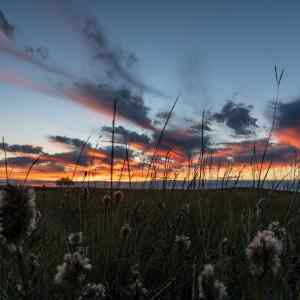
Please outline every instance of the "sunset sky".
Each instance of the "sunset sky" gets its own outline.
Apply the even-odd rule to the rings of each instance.
[[[197,166],[201,146],[204,141],[207,158],[212,157],[214,166],[231,163],[239,170],[244,169],[246,179],[250,177],[254,148],[258,162],[264,150],[267,136],[272,124],[272,105],[276,92],[274,65],[286,71],[281,82],[276,126],[266,160],[266,168],[271,164],[281,177],[295,159],[300,148],[300,84],[299,77],[300,63],[299,54],[300,2],[295,0],[286,1],[256,0],[184,1],[178,0],[152,1],[134,0],[130,1],[64,0],[2,0],[0,4],[0,121],[0,136],[5,138],[9,178],[23,179],[33,160],[41,156],[31,173],[31,179],[52,180],[73,174],[76,167],[78,180],[86,171],[94,179],[108,179],[111,150],[110,146],[113,102],[117,99],[115,166],[117,179],[129,160],[133,178],[143,178],[154,151],[157,155],[154,172],[161,173],[167,163],[171,177],[185,179],[190,165]],[[179,97],[161,144],[156,147],[160,131],[175,100]],[[5,179],[4,151],[1,151],[0,177]],[[203,111],[206,121],[203,139],[201,127]],[[278,178],[271,171],[270,178]]]

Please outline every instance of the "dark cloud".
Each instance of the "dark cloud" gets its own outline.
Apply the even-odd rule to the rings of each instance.
[[[155,126],[159,126],[163,125],[167,118],[168,118],[169,112],[167,111],[160,111],[162,112],[158,112],[155,117],[157,118],[153,121],[153,123]],[[174,117],[174,114],[173,115]]]
[[[148,115],[150,109],[146,106],[142,97],[134,95],[130,90],[126,88],[120,89],[115,89],[107,85],[96,85],[89,83],[77,83],[76,88],[75,95],[71,93],[67,93],[67,97],[68,96],[75,101],[92,109],[103,113],[107,113],[112,114],[112,110],[114,101],[117,100],[117,114],[125,119],[134,123],[144,128],[153,129],[151,122],[151,120]]]
[[[35,166],[35,169],[33,170],[46,173],[60,173],[65,172],[65,168],[64,165],[59,164],[49,162],[51,163],[37,164],[39,165]]]
[[[194,122],[196,121],[190,120],[190,121],[192,124],[190,128],[192,129],[190,130],[197,132],[202,133],[202,131],[206,132],[208,131],[212,131],[211,124],[211,115],[210,113],[206,113],[208,114],[204,115],[203,121],[199,122]],[[188,119],[187,121],[189,121]]]
[[[43,151],[42,147],[38,147],[30,145],[21,145],[17,144],[11,145],[5,144],[5,149],[7,152],[18,153],[36,154],[40,154],[44,152]]]
[[[156,119],[157,118],[161,120],[164,121],[168,118],[169,112],[170,111],[160,111],[162,112],[158,112],[156,115]]]
[[[51,161],[68,165],[72,165],[76,164],[82,166],[87,166],[90,164],[92,157],[88,155],[88,153],[84,151],[81,153],[78,151],[72,151],[70,152],[56,153],[52,155],[48,155],[48,156],[42,159],[45,161]]]
[[[37,156],[33,157],[30,155],[40,155],[36,165],[47,164],[70,165],[77,164],[83,166],[88,166],[92,158],[88,150],[92,149],[91,145],[87,143],[86,151],[81,152],[82,147],[86,142],[76,138],[72,138],[64,136],[52,136],[48,136],[49,141],[53,142],[60,143],[74,150],[66,152],[51,154],[43,152],[42,147],[37,147],[30,145],[9,145],[5,144],[5,148],[7,152],[13,153],[17,153],[19,156],[11,157],[7,158],[7,163],[13,165],[23,167],[30,166]],[[1,162],[4,163],[3,159]]]
[[[58,143],[77,149],[79,149],[84,146],[86,143],[87,142],[80,139],[76,138],[72,138],[64,136],[58,136],[60,135],[53,136],[49,135],[51,136],[48,136],[49,141],[56,143]],[[92,146],[89,144],[85,145],[90,147]]]
[[[220,113],[216,113],[212,115],[212,119],[218,122],[223,123],[227,126],[233,130],[236,135],[249,135],[254,133],[254,129],[258,127],[257,123],[257,119],[252,117],[250,113],[253,108],[253,105],[246,105],[242,103],[235,103],[230,100],[225,103]]]
[[[36,48],[30,47],[25,47],[25,52],[30,55],[32,56],[36,56],[37,58],[45,60],[46,59],[49,57],[49,50],[45,47],[39,47],[35,49]]]
[[[4,14],[0,8],[0,32],[2,32],[8,39],[12,39],[13,38],[15,29],[14,26],[9,23]]]
[[[196,121],[194,118],[190,118],[184,117],[183,120],[187,125],[188,126],[190,131],[195,133],[196,134],[202,134],[202,131],[204,131],[204,134],[213,130],[211,126],[212,126],[212,115],[210,111],[203,111],[202,113]]]
[[[138,133],[134,131],[128,130],[121,126],[119,126],[115,128],[115,132],[117,139],[118,142],[126,144],[126,143],[131,144],[131,143],[145,145],[150,144],[151,140],[147,135]],[[101,131],[111,134],[112,132],[112,127],[108,126],[103,126]]]
[[[196,123],[194,124],[190,127],[191,129],[196,131],[197,132],[202,132],[202,130],[205,131],[212,131],[211,126],[210,128],[210,124],[208,121],[202,124],[200,121],[200,123]]]
[[[179,153],[183,156],[187,156],[197,150],[201,149],[203,143],[204,147],[208,147],[210,143],[210,138],[206,135],[202,140],[200,132],[189,129],[169,129],[164,132],[163,139],[158,147],[158,151],[173,151]],[[126,142],[134,148],[140,149],[146,151],[151,151],[155,148],[161,132],[157,130],[153,131],[151,137],[144,134],[140,134],[134,131],[130,131],[120,126],[115,128],[116,140],[117,142],[124,143]],[[105,126],[101,129],[106,133],[111,133],[112,127]]]
[[[228,157],[233,157],[235,163],[249,164],[250,163],[261,163],[264,151],[267,143],[267,139],[259,139],[255,140],[249,140],[236,143],[227,143],[223,145],[224,147],[217,149],[213,149],[212,151],[215,156],[215,160],[220,160],[226,161]],[[263,161],[267,163],[271,162],[275,164],[285,164],[290,162],[295,159],[295,156],[298,150],[294,147],[289,145],[275,144],[271,144],[268,148],[266,154]],[[253,152],[255,147],[255,153]]]
[[[296,148],[292,146],[279,144],[274,144],[268,150],[266,156],[266,161],[271,161],[275,163],[281,163],[286,164],[284,163],[292,162],[296,157],[298,152]]]
[[[277,163],[290,163],[295,160],[296,156],[298,156],[298,150],[294,147],[289,145],[285,145],[278,144],[270,146],[270,149],[268,149],[266,157],[267,160]]]
[[[57,162],[47,161],[48,160],[43,158],[36,162],[34,169],[36,171],[47,173],[53,173],[64,172],[66,167],[62,164],[56,163]],[[6,161],[9,167],[12,168],[12,176],[15,169],[23,169],[27,171],[35,160],[36,159],[24,156],[19,156],[17,157],[8,157]],[[4,163],[3,159],[0,163]]]
[[[87,40],[94,49],[94,51],[96,54],[95,58],[100,60],[107,65],[108,69],[108,74],[113,79],[116,77],[121,79],[132,86],[142,91],[146,91],[156,95],[165,97],[165,95],[160,91],[143,83],[142,81],[138,80],[132,71],[133,67],[138,63],[138,59],[136,55],[132,52],[128,53],[121,49],[113,49],[110,44],[108,39],[102,27],[100,26],[95,18],[88,18],[82,31]]]
[[[280,102],[278,106],[277,117],[277,124],[279,128],[293,128],[298,127],[300,132],[300,129],[300,102],[300,98],[297,98],[293,100],[293,101],[285,103]],[[271,112],[270,115],[271,117]]]
[[[8,166],[15,166],[24,167],[28,167],[33,163],[34,159],[29,157],[21,156],[19,157],[10,157],[6,159]],[[4,163],[4,160],[2,160],[1,163]]]
[[[54,161],[59,163],[70,164],[77,164],[83,166],[88,166],[95,158],[103,163],[109,163],[111,154],[111,146],[97,148],[93,148],[91,144],[87,144],[83,151],[81,151],[82,147],[86,142],[82,140],[76,138],[72,138],[64,136],[49,136],[49,141],[57,142],[68,146],[76,150],[73,151],[59,153],[51,154],[53,155],[48,154],[43,157],[43,161]],[[125,158],[125,147],[121,146],[115,145],[114,150],[114,157],[116,160]],[[109,132],[110,128],[108,127],[104,129]],[[133,153],[130,149],[129,152],[131,156]],[[116,131],[120,132],[119,126]]]
[[[74,151],[70,152],[51,154],[46,154],[42,155],[36,163],[36,165],[51,163],[54,163],[62,165],[72,165],[77,163],[79,165],[83,166],[87,166],[89,163],[91,158],[87,156],[84,152],[79,159],[79,152],[77,151]],[[7,161],[8,165],[12,165],[22,167],[28,167],[32,164],[35,159],[35,158],[30,157],[26,156],[17,156],[15,157],[11,157],[7,158]],[[1,163],[4,163],[4,160],[2,160]]]
[[[207,135],[202,139],[201,135],[190,130],[181,130],[175,129],[173,130],[167,130],[165,131],[163,139],[161,143],[161,148],[169,150],[178,149],[182,151],[186,155],[190,154],[197,150],[200,150],[204,145],[204,149],[208,147],[210,143],[210,139]],[[158,131],[153,134],[153,140],[156,141],[160,133]]]
[[[126,159],[126,148],[122,146],[114,146],[114,160],[122,160]],[[111,146],[109,146],[102,149],[101,150],[105,153],[106,153],[107,158],[103,160],[105,161],[102,162],[110,163],[111,154],[111,150],[112,150]],[[133,157],[134,155],[134,151],[130,149],[128,149],[128,153],[129,157]]]
[[[276,106],[276,111],[274,111],[275,105],[273,101],[267,111],[267,115],[272,123],[275,121],[274,135],[276,138],[276,140],[282,144],[288,145],[300,149],[300,120],[299,116],[300,112],[300,98],[298,97],[291,101],[285,103],[279,102],[277,108]],[[274,116],[274,112],[276,112],[275,120],[273,120]]]

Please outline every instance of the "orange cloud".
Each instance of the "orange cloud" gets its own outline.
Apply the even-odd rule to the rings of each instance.
[[[276,132],[276,137],[280,143],[293,146],[298,149],[300,149],[300,126],[299,128],[295,127],[297,128],[285,128],[281,129]]]

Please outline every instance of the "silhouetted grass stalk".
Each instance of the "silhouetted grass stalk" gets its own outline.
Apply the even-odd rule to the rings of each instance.
[[[274,68],[275,77],[276,89],[276,93],[273,112],[272,123],[265,145],[263,152],[259,170],[257,188],[258,189],[262,188],[261,183],[262,172],[263,170],[264,164],[266,157],[270,144],[271,139],[274,131],[276,127],[277,112],[279,104],[279,94],[281,82],[285,71],[283,70],[280,71],[280,76],[277,69],[277,68],[276,64]]]
[[[5,171],[6,183],[8,186],[9,182],[8,171],[7,156],[5,142],[4,136],[2,139],[2,148],[4,153],[4,157]]]
[[[110,169],[110,190],[111,200],[113,196],[113,189],[114,171],[114,153],[115,135],[115,126],[117,107],[117,100],[115,99],[113,103],[113,112],[112,127],[111,146],[111,150]]]

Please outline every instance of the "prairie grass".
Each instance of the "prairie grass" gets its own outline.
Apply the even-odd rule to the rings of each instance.
[[[81,244],[93,267],[84,282],[101,283],[106,287],[106,299],[199,299],[198,277],[206,264],[214,265],[216,275],[227,288],[227,299],[298,299],[297,285],[300,277],[294,269],[298,256],[300,244],[299,235],[299,196],[295,193],[240,189],[201,191],[166,190],[162,191],[146,190],[129,190],[117,201],[110,197],[110,191],[95,189],[88,190],[73,188],[68,190],[56,188],[54,189],[37,189],[37,207],[41,212],[42,220],[38,229],[25,244],[24,253],[34,253],[39,264],[35,269],[27,262],[26,271],[32,290],[29,299],[79,299],[80,285],[72,289],[72,293],[54,284],[54,278],[57,266],[61,264],[68,247],[67,239],[70,233],[82,232],[83,240]],[[288,233],[284,251],[281,257],[282,267],[277,275],[269,274],[260,279],[251,275],[249,263],[246,256],[246,248],[259,230],[265,229],[274,221],[279,221]],[[15,256],[2,249],[1,256],[0,299],[22,299],[16,288],[21,280]],[[180,235],[190,240],[190,246],[175,241]],[[124,224],[130,228],[125,236],[121,232]],[[108,200],[103,201],[105,194]],[[133,288],[134,282],[139,283]]]

